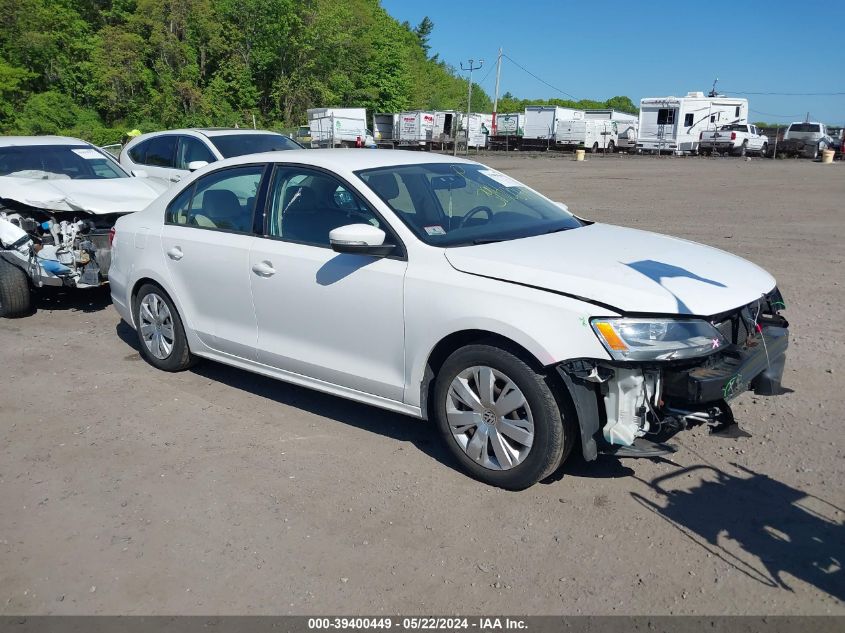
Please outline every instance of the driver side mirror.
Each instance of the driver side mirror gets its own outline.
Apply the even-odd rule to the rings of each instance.
[[[192,172],[201,169],[209,164],[207,161],[197,160],[199,161],[190,161],[187,166],[189,171]]]
[[[369,224],[360,223],[339,227],[330,231],[329,238],[332,249],[336,252],[350,254],[361,254],[382,257],[388,256],[394,248],[394,244],[385,244],[386,233],[382,230]]]

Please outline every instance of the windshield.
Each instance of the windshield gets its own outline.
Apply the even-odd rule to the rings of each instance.
[[[396,214],[424,243],[444,247],[486,243],[514,239],[580,227],[582,223],[558,205],[531,189],[506,175],[482,165],[462,163],[430,163],[363,170],[356,173]]]
[[[744,124],[730,124],[732,125],[727,125],[720,128],[720,131],[737,131],[748,132],[748,126]]]
[[[92,146],[81,145],[77,146],[61,145],[28,145],[0,147],[0,176],[10,176],[39,179],[101,179],[124,178],[129,176],[115,162],[102,152]]]
[[[217,148],[224,158],[228,158],[250,154],[287,150],[302,149],[301,145],[289,138],[280,134],[268,133],[266,134],[230,134],[211,137],[211,141]]]

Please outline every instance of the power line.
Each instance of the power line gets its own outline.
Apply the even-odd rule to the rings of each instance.
[[[805,93],[783,92],[762,92],[740,91],[732,91],[720,89],[720,92],[728,94],[751,95],[780,96],[845,96],[845,92],[833,92]]]
[[[510,57],[506,54],[503,53],[502,56],[510,61],[525,72],[534,78],[550,88],[559,92],[567,96],[573,100],[578,101],[578,98],[547,82],[530,71]]]
[[[778,114],[767,113],[748,108],[750,111],[756,114],[766,116],[777,118],[790,119],[794,119],[803,116],[800,114],[794,114],[790,115]]]

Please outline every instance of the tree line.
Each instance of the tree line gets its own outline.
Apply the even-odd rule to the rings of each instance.
[[[428,17],[415,27],[391,18],[377,0],[0,0],[0,130],[5,134],[70,134],[101,144],[118,141],[127,129],[153,130],[187,126],[226,126],[288,128],[304,123],[306,108],[336,105],[365,107],[371,112],[396,112],[408,109],[465,109],[468,82],[430,50],[429,40],[434,25]],[[529,101],[533,104],[554,103],[576,107],[608,107],[637,112],[628,97],[616,97],[606,102]],[[476,85],[473,91],[473,111],[492,111],[491,97]],[[506,94],[500,101],[499,112],[520,111],[528,102]]]

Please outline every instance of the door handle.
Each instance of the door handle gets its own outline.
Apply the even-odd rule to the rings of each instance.
[[[169,179],[172,182],[177,182],[181,180],[182,176],[178,174],[173,174],[175,175],[171,175]]]
[[[267,261],[263,261],[252,266],[252,271],[259,276],[264,277],[269,277],[275,274],[276,270],[272,266],[271,262]]]
[[[177,261],[182,259],[183,253],[180,247],[176,246],[167,251],[167,256],[172,259]]]

